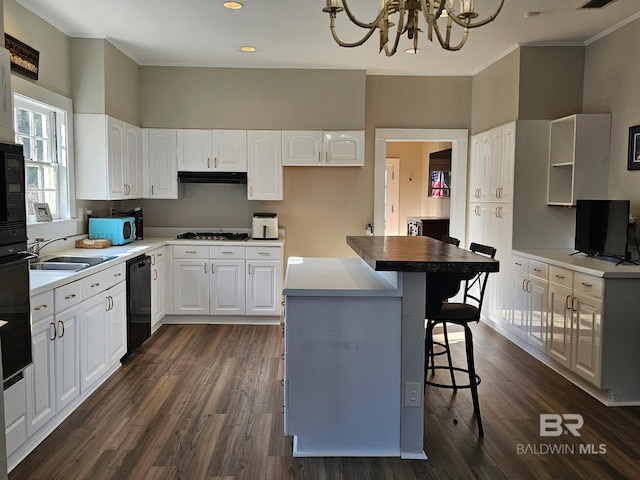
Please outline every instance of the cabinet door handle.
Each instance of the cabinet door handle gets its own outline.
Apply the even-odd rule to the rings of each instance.
[[[565,279],[566,277],[562,275],[556,274],[555,273],[555,277],[559,279]]]
[[[322,152],[318,151],[318,162],[320,163],[322,162],[321,157],[321,153]]]
[[[571,310],[575,312],[576,310],[577,312],[577,309],[575,305],[575,300],[577,300],[577,298],[575,297],[572,298],[571,306]]]
[[[515,265],[520,266],[522,266],[522,263],[518,262],[515,262]]]
[[[151,194],[153,197],[154,193],[154,185],[151,185]]]
[[[523,291],[527,292],[525,291],[527,291],[525,286],[526,280],[527,279],[523,279],[522,283],[522,287]]]
[[[527,283],[527,293],[531,293],[531,281],[528,280]]]
[[[92,283],[90,287],[92,288],[95,288],[100,286],[100,283],[94,283],[93,285]]]
[[[204,271],[205,275],[207,272],[208,274],[207,263],[204,263]]]
[[[496,198],[501,198],[500,195],[500,188],[496,188],[496,193],[495,191]]]
[[[534,271],[537,272],[542,272],[542,270],[537,268],[533,268]]]
[[[39,311],[48,308],[48,305],[46,304],[42,304],[35,307],[34,308],[35,311]]]
[[[268,252],[258,252],[259,255],[265,256],[269,256],[272,255]]]
[[[583,286],[590,288],[593,287],[593,284],[585,283],[586,282],[581,282]]]
[[[567,295],[566,299],[565,300],[565,306],[568,310],[572,308],[572,307],[569,306],[569,299],[573,297],[571,295]],[[572,302],[573,304],[573,301]]]
[[[250,196],[253,196],[254,192],[253,194],[254,190],[253,192],[253,186],[250,186]]]
[[[76,297],[76,294],[69,294],[64,297],[65,300],[69,300],[72,299]]]
[[[63,321],[59,320],[58,319],[58,324],[61,325],[61,331],[58,336],[58,338],[62,338],[64,335],[65,330],[64,323]]]
[[[195,254],[198,252],[194,251],[185,251],[185,254]]]
[[[249,275],[253,275],[253,268],[251,264],[247,264],[248,269],[248,273]]]
[[[207,169],[211,168],[210,167],[210,158],[207,158]]]
[[[55,341],[57,335],[55,322],[54,324],[53,322],[50,323],[50,327],[52,327],[51,335],[50,339],[51,341]]]
[[[215,265],[213,262],[211,265],[211,274],[215,274]]]
[[[158,276],[157,274],[157,270],[154,269],[153,274],[154,272],[154,279],[153,279],[154,281],[157,280]]]
[[[217,168],[217,157],[214,157],[214,168]]]
[[[224,252],[220,252],[226,255],[231,255],[234,253],[231,251],[222,251]]]

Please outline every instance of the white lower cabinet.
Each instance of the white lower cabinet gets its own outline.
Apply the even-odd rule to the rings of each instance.
[[[23,445],[27,438],[27,423],[26,400],[26,383],[25,379],[21,379],[4,390],[4,404],[5,426],[6,443],[7,455],[10,455]]]
[[[547,276],[547,266],[543,263],[516,256],[512,256],[509,288],[509,292],[511,309],[508,328],[513,332],[541,351],[546,352],[547,309],[549,290]]]
[[[159,326],[166,313],[166,305],[165,298],[166,288],[165,284],[166,280],[165,251],[165,246],[152,251],[150,254],[151,258],[151,310],[152,314],[151,321],[151,327],[153,332]]]
[[[602,323],[604,279],[524,257],[512,255],[510,278],[511,317],[507,327],[509,331],[526,341],[558,364],[569,369],[598,387],[602,386],[601,372],[602,342]]]
[[[54,311],[53,290],[32,298],[32,343],[33,365],[24,372],[27,383],[27,424],[29,438],[51,419],[80,395],[79,373],[80,368],[79,355],[79,326],[81,311],[78,302],[60,312]],[[79,292],[79,285],[73,285],[71,291],[64,289],[64,296],[75,296],[74,289]],[[41,314],[50,310],[50,314],[42,317]]]
[[[242,316],[279,316],[281,309],[281,294],[282,260],[281,247],[235,246],[172,246],[173,314],[180,315]]]
[[[281,300],[282,253],[280,247],[247,247],[246,252],[247,275],[246,284],[246,316],[256,315],[273,316],[281,315]]]
[[[244,269],[245,263],[244,258],[241,260],[211,260],[210,267],[210,302],[209,313],[212,315],[245,315],[245,278]]]

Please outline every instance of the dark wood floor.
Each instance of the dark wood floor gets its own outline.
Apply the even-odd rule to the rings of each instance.
[[[479,389],[486,436],[478,439],[468,390],[453,396],[446,390],[429,387],[426,394],[425,420],[425,448],[430,460],[422,461],[391,458],[292,458],[292,439],[283,435],[282,394],[281,382],[283,369],[281,328],[276,326],[195,325],[191,326],[163,326],[139,351],[27,458],[13,470],[8,479],[92,479],[207,479],[228,480],[293,479],[326,480],[385,479],[409,480],[416,479],[640,479],[640,408],[607,408],[483,325],[474,326],[477,368],[483,379]],[[581,437],[539,437],[539,415],[543,413],[579,413],[585,418]],[[593,444],[598,451],[604,446],[606,453],[580,454],[578,444]],[[455,357],[463,354],[462,344],[452,345]],[[546,452],[550,445],[559,445],[564,451]],[[518,452],[519,445],[531,449],[525,453]]]

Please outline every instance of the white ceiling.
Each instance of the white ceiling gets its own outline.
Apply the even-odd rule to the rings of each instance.
[[[519,45],[584,45],[604,34],[640,16],[640,2],[636,0],[617,0],[600,10],[577,10],[587,0],[506,0],[502,11],[494,22],[470,31],[468,42],[460,52],[447,52],[421,34],[419,54],[398,53],[390,58],[378,52],[377,31],[364,46],[353,48],[340,48],[331,37],[328,14],[322,12],[326,0],[243,0],[244,9],[233,11],[222,8],[222,0],[15,0],[20,4],[71,37],[106,38],[140,65],[243,67],[248,68],[311,68],[364,69],[373,74],[420,75],[473,75]],[[371,21],[375,16],[378,2],[369,0],[350,0],[351,9],[361,21]],[[354,41],[362,34],[345,19],[337,24],[337,33],[347,41]],[[255,46],[258,50],[253,53],[240,52],[239,47],[247,44]],[[399,46],[403,49],[410,47],[409,41],[405,37]],[[539,16],[526,17],[526,12],[539,11]],[[478,5],[497,0],[478,0]]]

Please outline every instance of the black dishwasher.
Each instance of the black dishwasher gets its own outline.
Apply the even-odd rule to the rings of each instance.
[[[127,261],[126,283],[127,293],[127,352],[123,358],[124,359],[143,343],[151,335],[151,257],[146,255],[142,255]]]

